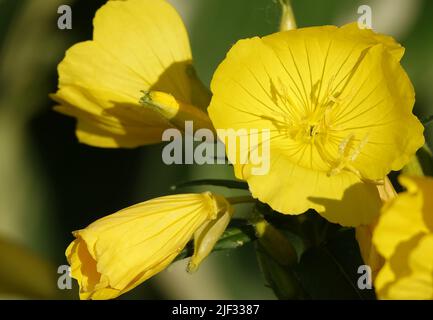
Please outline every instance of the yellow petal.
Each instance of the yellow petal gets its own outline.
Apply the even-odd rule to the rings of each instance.
[[[181,194],[153,199],[125,209],[96,221],[84,229],[74,232],[76,239],[68,248],[66,252],[71,268],[71,275],[78,280],[80,287],[80,298],[85,299],[109,299],[114,298],[132,289],[168,266],[182,250],[198,229],[205,223],[216,218],[219,211],[219,201],[216,196],[208,192],[201,194]]]
[[[373,243],[381,255],[386,259],[386,263],[379,273],[375,282],[375,286],[378,297],[382,299],[433,299],[433,219],[431,213],[433,209],[433,178],[417,177],[400,176],[399,181],[408,190],[400,194],[384,206],[378,223],[373,232]]]
[[[160,142],[163,130],[175,126],[155,111],[139,103],[144,91],[154,90],[164,92],[174,97],[181,104],[190,105],[194,110],[193,114],[189,113],[189,120],[194,120],[197,113],[201,119],[207,117],[203,110],[208,104],[209,94],[197,77],[194,72],[187,34],[184,25],[175,10],[165,0],[146,1],[128,0],[126,1],[110,1],[98,10],[94,20],[94,40],[76,44],[68,50],[64,59],[59,65],[59,90],[51,97],[62,105],[55,110],[77,118],[79,122],[77,134],[80,141],[91,145],[105,147],[135,147],[141,145]]]
[[[413,87],[398,61],[402,54],[402,47],[391,38],[349,25],[341,28],[330,26],[306,28],[277,33],[261,38],[257,37],[240,41],[234,45],[216,71],[210,86],[214,95],[208,110],[215,129],[232,129],[239,130],[266,129],[270,131],[271,169],[267,175],[257,176],[248,173],[247,166],[233,160],[239,158],[239,150],[227,150],[228,157],[234,164],[236,177],[247,180],[254,195],[282,213],[299,214],[309,208],[316,209],[333,222],[349,225],[371,222],[378,212],[378,196],[374,186],[365,182],[380,183],[390,171],[400,169],[423,143],[423,127],[412,113],[414,98]],[[360,212],[367,203],[371,204],[371,214]],[[337,204],[344,197],[348,200]]]
[[[138,75],[144,85],[141,89],[161,91],[172,94],[178,100],[205,108],[210,97],[198,88],[201,84],[194,73],[191,63],[192,58],[187,31],[180,17],[173,7],[165,0],[144,1],[140,0],[128,0],[126,1],[110,1],[97,11],[94,21],[94,32],[93,39],[102,49],[112,56],[112,63],[116,62],[128,68]]]
[[[392,170],[400,170],[409,160],[416,150],[424,144],[423,127],[417,118],[412,113],[414,101],[414,93],[412,85],[407,75],[397,61],[391,58],[390,54],[385,50],[383,45],[378,45],[369,49],[362,61],[360,66],[351,79],[351,84],[341,95],[347,95],[347,99],[342,101],[341,110],[334,115],[334,125],[341,137],[349,133],[355,135],[360,142],[365,136],[365,141],[352,165],[367,179],[376,180],[381,179]],[[364,64],[365,68],[361,68]]]
[[[366,46],[378,44],[383,44],[388,52],[396,59],[400,61],[403,56],[405,50],[393,37],[377,33],[370,29],[362,29],[361,33],[357,23],[353,22],[355,23],[350,23],[343,26],[340,28],[346,33],[358,38],[358,42],[363,42]]]
[[[429,213],[433,212],[433,206],[430,199],[433,192],[433,183],[432,179],[400,176],[399,180],[403,186],[407,187],[408,191],[400,194],[382,208],[381,217],[374,231],[373,242],[381,255],[388,259],[392,256],[396,248],[400,243],[408,240],[421,232],[428,233],[433,231],[432,225],[433,219]]]
[[[87,244],[79,237],[71,243],[66,250],[66,256],[71,267],[71,276],[79,281],[80,287],[80,299],[87,299],[90,294],[89,292],[100,282],[101,276],[96,267],[96,263],[95,259],[91,256],[88,250]]]
[[[350,172],[342,172],[341,174],[329,177],[325,172],[316,171],[298,166],[292,163],[286,158],[278,154],[271,153],[271,163],[269,173],[265,175],[258,175],[246,174],[246,171],[250,171],[251,165],[243,166],[244,175],[248,181],[252,195],[261,201],[270,204],[274,210],[287,214],[301,214],[310,208],[314,209],[329,221],[346,226],[354,226],[371,223],[378,214],[381,204],[379,195],[375,185],[362,183],[357,176]],[[360,205],[361,199],[369,200]]]
[[[215,196],[216,202],[218,206],[216,218],[206,222],[194,233],[194,251],[187,268],[189,272],[195,272],[203,261],[212,251],[217,241],[218,241],[228,225],[233,215],[233,209],[227,201],[222,196]]]
[[[380,272],[375,282],[376,293],[379,299],[400,299],[433,300],[433,233],[425,236],[418,235],[410,240],[400,244],[397,251]]]

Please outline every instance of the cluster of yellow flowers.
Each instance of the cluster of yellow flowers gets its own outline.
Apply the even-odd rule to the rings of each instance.
[[[376,291],[379,298],[433,298],[433,179],[401,177],[401,183],[409,190],[399,195],[383,196],[389,172],[401,170],[424,143],[423,126],[413,114],[414,89],[400,62],[405,49],[392,38],[351,24],[342,27],[326,26],[296,29],[238,41],[231,49],[212,77],[211,94],[199,80],[194,71],[187,32],[177,12],[165,0],[110,0],[95,15],[93,40],[74,45],[59,66],[59,90],[51,96],[58,104],[55,110],[78,119],[76,133],[79,141],[93,146],[109,148],[128,148],[160,142],[163,131],[169,128],[183,129],[184,120],[194,121],[195,128],[228,129],[270,129],[270,171],[264,175],[253,175],[249,164],[234,164],[235,177],[247,181],[252,196],[282,214],[299,215],[312,208],[330,222],[357,228],[357,236],[363,257],[374,269]],[[74,233],[75,239],[66,251],[73,277],[79,281],[81,299],[109,299],[123,294],[167,267],[193,238],[195,249],[188,268],[193,271],[209,253],[229,223],[234,211],[229,199],[206,192],[201,194],[180,194],[153,199],[125,209],[101,219]],[[229,159],[237,158],[239,150],[226,150]],[[143,91],[149,99],[143,104]]]

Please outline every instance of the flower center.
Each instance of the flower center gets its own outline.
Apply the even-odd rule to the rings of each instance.
[[[313,91],[309,106],[304,106],[305,111],[304,116],[288,121],[284,129],[292,141],[296,143],[299,152],[294,153],[293,159],[298,165],[315,170],[325,171],[329,175],[339,174],[343,170],[348,170],[360,176],[359,172],[354,168],[353,164],[368,140],[368,135],[361,138],[357,138],[354,133],[349,132],[342,135],[338,130],[338,126],[335,125],[333,120],[344,105],[344,101],[350,98],[351,94],[345,97],[341,97],[341,93],[331,89],[333,85],[330,85],[320,100]]]
[[[317,109],[310,114],[306,116],[301,120],[296,123],[289,124],[288,129],[290,137],[295,141],[310,144],[317,144],[315,143],[325,144],[326,142],[327,132],[329,128],[329,124],[327,120],[327,109],[322,107]]]

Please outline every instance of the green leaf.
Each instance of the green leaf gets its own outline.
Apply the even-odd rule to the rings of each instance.
[[[204,185],[219,186],[233,189],[237,189],[248,190],[248,185],[246,182],[240,181],[231,180],[219,179],[203,179],[199,180],[194,180],[185,182],[172,186],[171,189],[174,190],[181,188],[189,187],[194,186],[200,186]]]

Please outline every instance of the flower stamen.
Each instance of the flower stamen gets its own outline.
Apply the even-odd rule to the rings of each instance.
[[[341,141],[338,151],[339,153],[339,158],[331,168],[332,169],[328,172],[328,176],[332,176],[338,174],[343,170],[349,171],[355,174],[362,179],[362,175],[360,173],[352,164],[357,158],[368,141],[369,136],[367,133],[357,146],[353,146],[356,139],[354,134],[352,133],[345,138]]]

